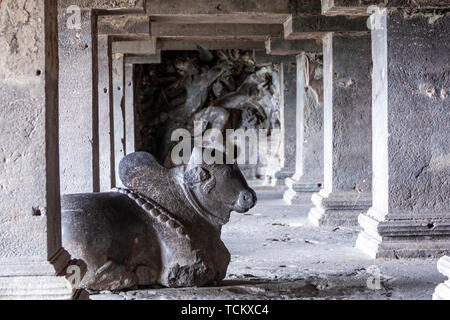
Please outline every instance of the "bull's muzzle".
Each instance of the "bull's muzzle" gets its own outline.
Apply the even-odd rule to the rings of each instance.
[[[252,190],[250,189],[248,190],[242,191],[239,195],[239,197],[237,203],[238,207],[245,211],[247,211],[251,209],[256,205],[257,199],[256,193]]]

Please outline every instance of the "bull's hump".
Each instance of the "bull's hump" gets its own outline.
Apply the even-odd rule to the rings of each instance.
[[[112,192],[106,193],[77,194],[75,194],[62,196],[61,201],[61,205],[62,211],[71,211],[90,210],[88,211],[97,210],[103,210],[117,203],[129,202],[129,200],[126,196]]]
[[[162,166],[154,157],[154,156],[146,152],[137,152],[129,155],[122,159],[119,166],[119,174],[121,182],[128,188],[133,189],[137,189],[148,184],[156,185],[159,187],[163,186],[169,174],[169,170]]]

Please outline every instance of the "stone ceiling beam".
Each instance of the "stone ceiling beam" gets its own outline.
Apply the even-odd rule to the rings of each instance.
[[[266,24],[283,23],[293,14],[316,14],[320,13],[320,3],[316,0],[256,0],[239,1],[233,0],[189,0],[179,1],[175,6],[172,1],[162,0],[147,0],[146,6],[148,15],[156,22],[185,23],[243,23]]]
[[[258,50],[254,50],[253,53],[253,57],[256,64],[276,64],[287,63],[296,62],[297,60],[296,55],[272,55],[268,54],[264,51]]]
[[[435,9],[441,9],[450,8],[450,2],[447,0],[417,0],[413,1],[409,0],[370,0],[362,1],[365,3],[361,5],[361,0],[322,0],[322,13],[325,15],[369,15],[372,13],[371,6],[376,6],[392,8]]]
[[[228,41],[207,40],[199,41],[189,41],[159,38],[157,41],[157,49],[164,51],[188,51],[197,50],[197,46],[201,46],[209,50],[233,49],[250,50],[264,50],[265,46],[264,41],[238,41],[240,40]]]
[[[265,50],[265,41],[230,40],[225,41],[219,40],[210,40],[212,39],[194,41],[192,40],[187,40],[172,38],[158,38],[156,41],[156,50],[167,51],[189,51],[196,50],[199,45],[209,50],[233,49],[250,50]],[[152,41],[152,37],[148,35],[115,35],[110,37],[112,42],[121,42],[136,41],[145,42]],[[124,53],[127,49],[123,48]],[[116,45],[119,46],[127,46],[125,45]],[[138,55],[143,55],[139,53]],[[149,53],[144,53],[144,55]]]
[[[287,40],[310,39],[321,39],[329,32],[369,32],[367,20],[367,17],[356,17],[334,16],[331,17],[327,16],[310,16],[308,17],[290,17],[284,24],[284,38]]]
[[[150,34],[150,21],[148,16],[144,15],[114,15],[112,16],[98,16],[98,35],[115,35],[138,34],[144,34],[146,35]]]
[[[151,40],[131,41],[116,41],[112,43],[112,54],[124,54],[147,55],[152,55],[156,54],[156,41],[149,39]]]
[[[160,64],[161,62],[161,51],[157,49],[157,53],[154,55],[142,56],[134,55],[130,55],[126,54],[125,57],[125,64]]]
[[[83,9],[96,10],[102,13],[116,14],[121,14],[131,12],[145,12],[145,0],[116,0],[112,1],[106,0],[58,0],[58,5],[60,8],[65,7],[69,7],[75,5]]]
[[[266,50],[267,54],[274,55],[296,55],[305,52],[321,53],[323,47],[322,40],[315,39],[301,40],[294,40],[272,39],[273,38],[266,40]]]
[[[279,24],[256,25],[248,24],[212,24],[208,25],[202,24],[171,24],[151,23],[151,34],[155,37],[169,39],[174,38],[182,40],[196,40],[200,41],[205,40],[238,40],[261,41],[265,41],[269,37],[278,37],[282,35],[283,31],[283,26]]]

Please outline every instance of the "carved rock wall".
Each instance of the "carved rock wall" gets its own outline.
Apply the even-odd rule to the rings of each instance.
[[[205,120],[209,123],[207,128],[217,128],[223,132],[227,129],[267,129],[270,135],[272,129],[280,129],[280,86],[279,65],[256,66],[251,51],[233,50],[207,51],[199,48],[199,51],[182,51],[163,52],[161,65],[140,65],[135,67],[136,94],[136,122],[138,129],[136,150],[152,153],[168,167],[172,166],[170,159],[170,152],[175,144],[170,141],[171,134],[175,129],[184,128],[193,133],[194,121]],[[269,159],[264,159],[260,162],[273,162]]]

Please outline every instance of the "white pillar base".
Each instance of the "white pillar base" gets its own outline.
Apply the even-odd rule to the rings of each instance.
[[[309,221],[315,226],[343,226],[347,227],[352,226],[358,226],[358,216],[363,213],[368,211],[372,204],[371,193],[343,192],[334,192],[329,194],[324,190],[322,190],[318,193],[313,194],[312,201],[315,206],[311,210],[309,214]]]
[[[447,281],[439,285],[436,289],[434,294],[433,295],[433,300],[450,300],[450,257],[446,255],[446,257],[441,258],[438,263],[438,269],[441,273],[449,278]]]
[[[310,179],[308,180],[304,179],[296,180],[293,178],[287,178],[285,183],[288,188],[284,195],[284,200],[290,205],[309,203],[313,194],[319,192],[322,187],[322,183],[317,179]]]
[[[356,247],[374,259],[411,259],[436,258],[441,256],[450,252],[450,237],[444,236],[450,232],[450,219],[435,219],[415,217],[410,219],[400,218],[387,218],[382,221],[378,218],[384,215],[372,207],[368,212],[359,216],[358,221],[363,230],[359,235],[356,243]]]

